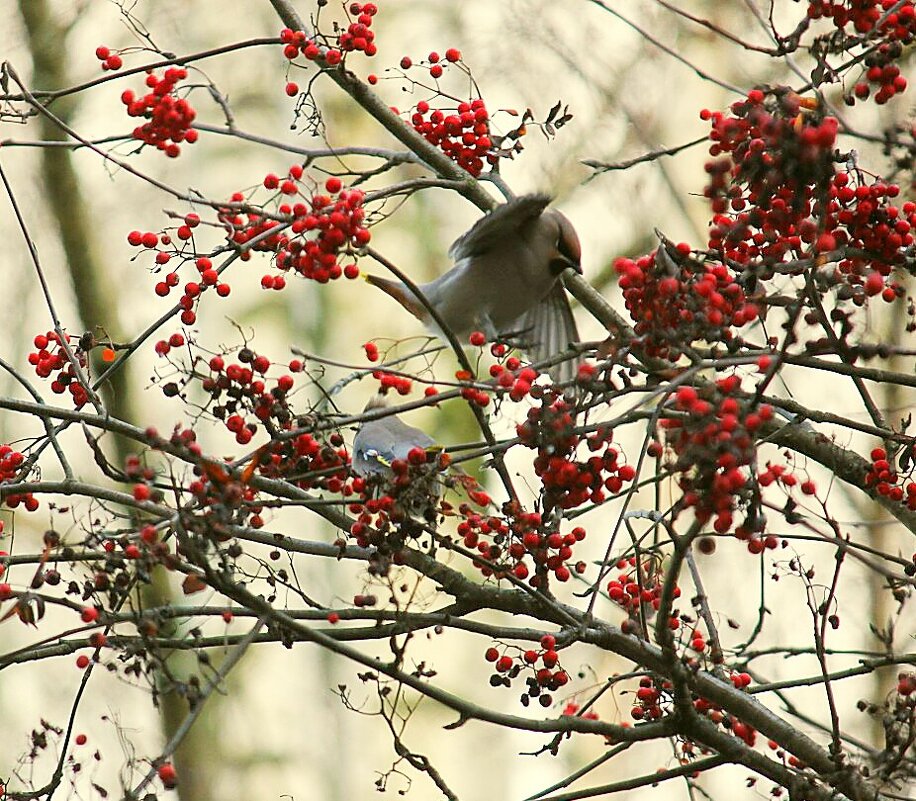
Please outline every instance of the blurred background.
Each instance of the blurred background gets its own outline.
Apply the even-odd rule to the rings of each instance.
[[[800,82],[787,63],[742,48],[651,1],[593,3],[576,0],[465,0],[459,3],[382,0],[376,22],[378,55],[349,61],[358,75],[379,74],[378,92],[389,104],[407,109],[414,101],[392,68],[406,54],[419,61],[431,51],[459,47],[490,110],[531,108],[538,120],[559,100],[575,115],[551,142],[532,127],[519,157],[502,165],[503,177],[514,192],[548,191],[579,230],[585,275],[622,311],[611,268],[614,257],[641,255],[655,247],[653,228],[698,247],[705,245],[704,147],[594,177],[582,160],[620,161],[706,135],[699,109],[724,107],[738,96],[707,76],[746,90],[761,83]],[[177,755],[181,801],[236,798],[355,799],[374,797],[381,776],[392,793],[409,789],[413,799],[438,797],[429,780],[400,765],[405,775],[387,773],[396,759],[370,687],[360,684],[355,666],[303,643],[291,649],[254,647],[208,706]],[[127,341],[157,318],[172,302],[156,298],[150,265],[125,239],[132,229],[157,231],[185,207],[87,150],[30,146],[63,137],[39,119],[23,124],[0,120],[0,160],[24,213],[64,325],[73,334],[99,326],[115,341]],[[0,7],[0,53],[34,89],[60,88],[99,76],[95,47],[124,48],[143,45],[123,6],[161,49],[186,54],[257,36],[275,36],[282,26],[267,1],[211,0],[114,3],[106,0],[9,0]],[[231,270],[232,296],[221,302],[206,298],[193,336],[213,349],[249,344],[282,364],[294,347],[353,365],[365,365],[361,343],[377,337],[380,344],[422,333],[415,321],[365,282],[292,282],[283,293],[262,291],[263,255]],[[406,745],[428,756],[459,797],[522,799],[551,785],[606,750],[599,738],[564,741],[558,755],[533,756],[549,739],[474,723],[445,732],[454,716],[426,700],[418,705],[403,733]],[[184,714],[185,702],[166,691],[155,709],[149,684],[97,669],[75,716],[74,731],[87,734],[87,744],[72,749],[83,770],[64,769],[74,797],[97,798],[89,779],[108,788],[132,787]],[[739,626],[734,644],[747,637],[764,602],[769,612],[759,646],[805,643],[811,628],[799,582],[769,580],[785,553],[759,562],[730,540],[701,562],[713,609]],[[0,774],[45,783],[57,759],[53,744],[33,765],[20,763],[41,720],[65,727],[81,675],[69,655],[0,670]],[[294,164],[295,155],[228,136],[204,132],[177,160],[121,143],[110,146],[133,166],[176,188],[222,199]],[[295,102],[284,94],[288,66],[279,47],[259,47],[196,64],[229,101],[239,130],[300,147],[321,147],[322,141],[292,127]],[[447,247],[480,213],[454,192],[432,189],[413,196],[372,232],[374,246],[418,281],[445,270]],[[33,336],[52,326],[22,235],[5,199],[0,204],[5,329],[0,356],[23,372]],[[415,637],[411,659],[432,663],[441,686],[504,711],[520,713],[517,691],[490,688],[482,653],[489,643],[457,632]],[[109,391],[107,402],[114,415],[167,432],[189,417],[179,400],[166,400],[156,384],[164,369],[149,342]],[[859,565],[846,566],[833,648],[880,648],[868,625],[884,622],[896,607]],[[142,84],[135,75],[76,95],[52,106],[81,136],[92,139],[131,132],[132,124],[118,95]],[[401,149],[379,126],[326,79],[315,84],[329,143]],[[296,556],[292,565],[302,585],[323,602],[345,604],[368,583],[359,567]],[[94,508],[75,498],[66,513],[3,514],[18,554],[37,551],[44,528],[70,520],[65,538],[79,542]],[[856,537],[871,536],[875,547],[895,551],[906,535],[835,485],[830,491],[831,510]],[[857,698],[882,699],[895,677],[881,672],[837,687],[842,719],[857,737],[880,746],[881,731],[854,707]],[[746,3],[691,0],[690,13],[761,44],[769,44]],[[562,657],[574,680],[567,701],[630,666],[612,656],[573,648]],[[674,764],[670,749],[646,744],[594,771],[587,784],[601,784]],[[473,441],[476,430],[462,403],[409,416],[443,443]],[[37,631],[10,620],[0,624],[0,651],[7,654],[75,623],[53,611]],[[745,771],[728,768],[700,780],[701,788],[733,798],[765,795],[769,787],[744,788]],[[338,533],[314,517],[285,512],[268,527],[331,543]],[[909,109],[906,101],[879,109],[866,103],[852,112],[857,129],[876,131]],[[600,558],[616,515],[611,505],[586,518],[591,548],[582,558]],[[813,657],[754,663],[770,680],[818,673]],[[175,579],[160,576],[145,603],[219,603],[219,599],[182,596]],[[24,444],[38,432],[34,419],[2,413],[0,441]],[[203,86],[191,96],[199,121],[220,127],[224,115]],[[800,714],[823,718],[823,690],[815,686],[790,695]],[[358,413],[376,386],[358,381],[337,397],[343,412]],[[830,389],[830,410],[857,418],[865,416],[847,386]],[[94,464],[80,431],[66,437],[76,468],[92,477]],[[604,720],[628,719],[630,700],[607,693],[596,709]],[[900,336],[899,319],[869,311],[871,336],[886,340]],[[824,407],[825,387],[802,379],[791,385],[797,400]],[[886,169],[878,147],[857,141],[861,162],[879,173]],[[193,657],[177,652],[169,661],[170,672],[186,676],[200,669]],[[777,2],[782,31],[790,30],[804,5]],[[644,431],[621,432],[621,445],[635,463]],[[213,427],[200,435],[212,453],[234,445]],[[889,388],[881,403],[903,415],[911,400]],[[673,782],[652,791],[656,798],[687,798],[685,785]],[[577,316],[584,340],[603,337],[599,324],[582,314]],[[803,558],[829,570],[833,552],[812,547]],[[416,166],[394,170],[372,187],[422,174]],[[22,396],[22,388],[2,372],[0,394]],[[7,572],[10,583],[28,582],[28,566]],[[150,54],[124,55],[128,68],[154,59]],[[345,709],[336,689],[345,684],[355,711]],[[526,454],[517,454],[511,468],[526,477]],[[314,2],[293,3],[304,19],[314,10]],[[518,120],[505,113],[495,121],[510,130]],[[433,609],[438,599],[425,587],[419,596]],[[607,607],[597,611],[616,623],[622,613]],[[830,478],[812,468],[812,475],[826,489]],[[294,68],[288,74],[303,86],[308,78]],[[343,19],[333,2],[323,13]],[[847,441],[864,452],[875,443]],[[329,384],[350,370],[330,371]],[[209,634],[228,627],[207,623]]]

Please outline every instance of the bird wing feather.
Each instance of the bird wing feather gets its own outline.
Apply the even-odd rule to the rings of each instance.
[[[569,301],[559,280],[544,298],[502,333],[522,332],[521,339],[532,362],[541,362],[567,349],[570,344],[579,341],[578,332]],[[577,371],[576,359],[568,359],[551,367],[549,373],[554,382],[565,382],[575,378]]]
[[[449,256],[456,262],[467,258],[484,254],[503,243],[509,233],[517,230],[542,214],[552,199],[548,194],[538,193],[518,197],[496,207],[493,211],[482,217],[464,234],[453,243],[449,250]]]

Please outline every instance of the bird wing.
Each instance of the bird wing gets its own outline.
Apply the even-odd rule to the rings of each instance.
[[[532,362],[540,362],[566,350],[570,344],[579,341],[577,328],[568,299],[561,283],[557,281],[549,293],[537,304],[530,309],[501,333],[521,332],[521,341]],[[566,382],[575,378],[578,367],[575,359],[568,359],[551,367],[548,372],[554,382]]]
[[[552,200],[549,195],[539,193],[519,197],[497,207],[492,211],[478,220],[470,229],[453,243],[449,250],[449,256],[456,262],[467,258],[484,254],[497,247],[504,242],[508,233],[513,232],[540,216]]]

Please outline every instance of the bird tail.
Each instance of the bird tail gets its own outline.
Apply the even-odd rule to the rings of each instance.
[[[426,309],[402,282],[383,278],[369,274],[364,274],[364,278],[369,284],[378,288],[393,298],[404,308],[424,324],[430,315]]]
[[[561,284],[557,282],[547,296],[525,314],[517,323],[524,332],[522,336],[524,349],[533,363],[545,361],[569,349],[570,345],[579,342],[577,329],[568,300]],[[547,372],[555,383],[570,383],[576,378],[580,360],[571,354],[568,358],[550,367]]]

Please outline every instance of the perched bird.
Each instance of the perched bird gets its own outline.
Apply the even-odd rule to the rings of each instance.
[[[422,430],[405,424],[398,416],[394,414],[362,423],[354,439],[352,462],[353,470],[360,476],[366,477],[391,473],[391,463],[396,460],[407,461],[409,452],[416,447],[425,450],[435,449],[435,441]],[[363,410],[367,412],[388,406],[385,397],[377,394],[369,402]]]
[[[422,430],[405,424],[396,414],[362,423],[354,439],[353,446],[352,467],[355,473],[364,478],[370,495],[390,495],[396,500],[392,513],[393,517],[406,519],[412,517],[424,519],[429,524],[435,525],[437,504],[443,488],[443,479],[435,464],[435,456],[430,461],[430,468],[407,474],[396,475],[391,465],[396,459],[407,463],[411,451],[417,448],[430,453],[443,450]],[[385,396],[376,394],[369,402],[364,411],[385,408],[387,404]]]
[[[579,339],[568,300],[558,277],[567,267],[581,273],[579,240],[570,221],[557,210],[547,208],[551,198],[544,194],[530,194],[511,200],[478,220],[473,227],[452,244],[449,255],[455,263],[451,270],[430,282],[418,285],[418,289],[455,336],[464,342],[472,331],[482,331],[489,341],[512,338],[536,363],[561,352]],[[367,281],[390,295],[436,335],[442,337],[442,332],[425,305],[404,283],[369,275]],[[549,371],[554,380],[564,381],[575,377],[576,366],[572,360],[566,360]]]

